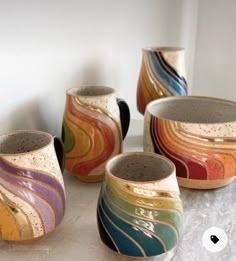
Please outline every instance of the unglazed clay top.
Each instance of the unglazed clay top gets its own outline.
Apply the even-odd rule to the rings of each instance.
[[[163,46],[161,47],[149,47],[143,48],[144,51],[148,51],[161,52],[168,52],[166,51],[170,52],[183,51],[184,51],[184,48],[180,47],[168,46]]]
[[[124,153],[126,154],[121,154],[111,159],[107,165],[107,170],[114,176],[124,180],[133,181],[144,182],[151,181],[155,181],[167,178],[169,176],[174,172],[175,168],[173,164],[169,160],[162,156],[149,153]]]
[[[17,131],[19,132],[15,132],[4,135],[4,134],[0,136],[0,155],[3,154],[15,154],[31,152],[37,150],[41,149],[47,145],[52,141],[52,137],[49,135],[45,133],[25,131]]]
[[[202,97],[186,96],[184,97],[170,97],[157,100],[150,103],[147,107],[147,111],[151,113],[155,117],[164,119],[186,123],[203,123],[210,124],[230,122],[236,121],[236,103],[227,100],[215,98],[207,97]]]

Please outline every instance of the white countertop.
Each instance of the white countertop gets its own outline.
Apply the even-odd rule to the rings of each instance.
[[[151,260],[165,261],[169,260],[178,261],[221,261],[236,261],[236,203],[235,199],[236,191],[236,181],[225,187],[220,189],[204,191],[185,189],[181,188],[181,197],[183,201],[184,211],[184,233],[182,239],[176,248],[164,255],[152,258],[129,258],[116,253],[104,246],[99,237],[96,220],[96,211],[97,199],[99,194],[101,183],[88,184],[78,181],[78,179],[65,172],[64,177],[67,195],[67,204],[65,217],[62,222],[55,231],[42,239],[28,244],[19,244],[0,241],[0,261],[10,260],[19,261],[56,261],[65,260],[72,261],[76,260],[83,261],[88,261],[92,260],[96,261]],[[213,226],[223,228],[228,237],[228,244],[221,252],[213,253],[206,250],[202,244],[202,238],[204,231]],[[142,151],[142,144],[143,120],[133,120],[128,134],[124,142],[124,151]]]

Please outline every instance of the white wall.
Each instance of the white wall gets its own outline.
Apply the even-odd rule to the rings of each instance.
[[[236,35],[235,31],[236,19],[236,0],[199,0],[199,7],[198,28],[196,40],[195,66],[194,77],[193,94],[200,95],[215,96],[235,100],[236,96],[235,78],[236,72],[236,54],[235,50],[236,44]]]
[[[136,107],[136,87],[141,61],[141,48],[149,46],[158,46],[169,45],[186,47],[186,64],[190,90],[192,83],[198,1],[180,0],[92,0],[38,0],[6,1],[0,0],[0,88],[1,92],[0,109],[0,132],[16,129],[41,129],[59,135],[64,107],[66,89],[73,86],[87,84],[97,84],[106,85],[116,88],[119,96],[125,98],[129,104],[133,118],[143,118],[138,113]]]

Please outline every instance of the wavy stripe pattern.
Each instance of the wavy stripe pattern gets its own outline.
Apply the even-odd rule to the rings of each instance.
[[[130,256],[139,257],[145,257],[158,255],[170,250],[177,244],[178,240],[182,233],[182,202],[177,194],[173,197],[163,196],[146,196],[136,193],[127,185],[123,185],[116,180],[107,175],[104,178],[103,184],[98,202],[97,214],[98,226],[101,239],[110,248],[119,253]]]
[[[236,142],[232,140],[217,136],[217,131],[221,128],[217,124],[211,128],[212,135],[209,137],[197,133],[191,130],[191,126],[186,130],[181,123],[160,119],[154,116],[151,116],[150,131],[151,137],[156,153],[161,153],[173,161],[176,167],[177,176],[183,178],[199,180],[213,180],[229,178],[235,176],[236,162]],[[201,132],[205,128],[199,124],[198,128]]]
[[[137,106],[140,113],[144,114],[146,106],[148,103],[156,99],[171,96],[183,96],[187,95],[187,83],[185,78],[178,70],[178,68],[174,68],[163,56],[162,51],[158,50],[157,51],[151,50],[144,50],[143,53],[141,68],[139,76],[137,94]]]
[[[82,103],[76,96],[68,96],[67,106],[64,117],[64,140],[66,151],[65,169],[77,176],[84,181],[92,181],[101,180],[104,174],[104,169],[106,161],[111,157],[121,152],[121,132],[120,127],[116,121],[104,111],[98,107],[89,105]]]
[[[64,189],[56,178],[45,172],[22,168],[15,166],[4,159],[0,157],[0,235],[4,240],[25,241],[32,240],[50,232],[61,222],[64,215],[65,207],[65,193]]]

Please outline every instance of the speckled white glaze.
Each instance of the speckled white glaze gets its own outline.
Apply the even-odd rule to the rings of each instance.
[[[37,151],[31,152],[25,154],[19,155],[8,155],[4,156],[4,158],[13,164],[15,164],[20,167],[25,168],[47,172],[48,174],[56,178],[61,184],[64,187],[63,177],[62,176],[58,161],[56,156],[55,151],[53,144],[51,144]]]
[[[106,112],[109,115],[120,125],[120,121],[119,114],[120,116],[119,108],[116,101],[116,92],[114,88],[103,86],[83,86],[79,87],[75,87],[68,90],[68,93],[74,95],[83,103],[89,105],[93,105],[100,108]]]

